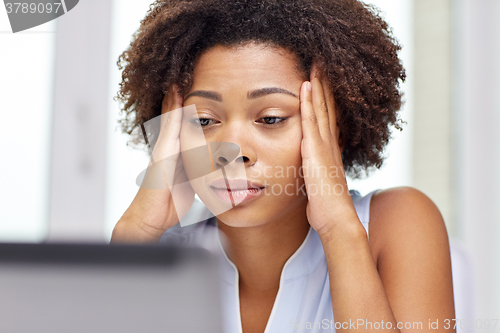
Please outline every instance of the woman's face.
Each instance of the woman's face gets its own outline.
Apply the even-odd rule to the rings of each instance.
[[[185,95],[184,106],[195,104],[196,108],[185,108],[180,137],[182,157],[186,173],[194,190],[211,211],[224,223],[231,226],[257,226],[282,218],[304,214],[307,200],[301,170],[301,142],[302,138],[299,95],[300,86],[307,78],[299,72],[297,58],[285,49],[268,47],[260,44],[250,44],[240,48],[218,46],[212,47],[201,55],[195,66],[193,84],[189,92]],[[200,171],[209,163],[191,148],[205,146],[211,155],[210,166],[211,172],[200,178]],[[258,187],[262,189],[237,190],[242,186],[237,180],[254,182],[249,187]],[[228,184],[232,190],[222,189]],[[217,179],[222,181],[213,183]]]

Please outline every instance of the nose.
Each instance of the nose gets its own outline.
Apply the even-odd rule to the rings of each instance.
[[[211,149],[213,153],[213,159],[216,164],[223,167],[230,163],[234,160],[237,162],[246,162],[250,159],[246,156],[238,156],[239,152],[240,152],[240,148],[237,144],[229,142],[211,142]]]

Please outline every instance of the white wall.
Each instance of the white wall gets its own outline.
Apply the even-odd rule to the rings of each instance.
[[[52,96],[55,42],[55,20],[13,35],[4,5],[0,5],[0,115],[2,123],[0,134],[0,241],[22,241],[33,242],[43,240],[47,231],[49,172],[49,149],[50,141]]]
[[[140,26],[140,22],[145,16],[152,0],[113,0],[112,28],[111,33],[111,46],[109,63],[110,79],[109,95],[108,146],[106,195],[106,216],[105,229],[106,237],[110,238],[114,226],[131,203],[137,192],[136,178],[139,174],[148,164],[149,158],[145,152],[126,146],[129,135],[122,134],[117,122],[120,117],[120,104],[112,100],[112,96],[116,96],[121,80],[121,73],[116,65],[119,55],[129,46],[132,35]]]
[[[55,20],[57,24],[54,90],[51,143],[49,222],[48,240],[67,241],[104,241],[105,199],[107,139],[107,110],[109,97],[107,89],[109,85],[108,74],[108,66],[110,34],[111,3],[98,0],[81,1],[73,10]]]
[[[457,200],[454,208],[457,212],[458,235],[464,242],[471,254],[474,261],[473,269],[475,280],[474,290],[476,297],[476,318],[500,319],[500,248],[498,241],[500,237],[500,175],[498,171],[500,167],[500,87],[500,2],[495,0],[457,0],[454,15],[454,84],[453,88],[454,132],[455,155]],[[496,329],[481,330],[481,332],[496,332],[500,327],[498,322]]]

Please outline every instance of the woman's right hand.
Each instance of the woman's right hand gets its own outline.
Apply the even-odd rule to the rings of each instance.
[[[167,183],[164,189],[152,189],[141,186],[132,203],[115,226],[110,242],[157,242],[166,230],[179,222],[180,218],[185,215],[190,208],[194,200],[194,191],[190,185],[180,158],[180,141],[179,137],[182,119],[182,111],[183,97],[179,94],[177,85],[172,85],[162,101],[161,129],[153,151],[145,178],[147,182],[148,173],[156,182],[159,177],[163,181],[174,179],[173,184],[181,184],[181,186],[174,186],[172,193]]]

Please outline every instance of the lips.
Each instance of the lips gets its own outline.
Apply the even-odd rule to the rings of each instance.
[[[210,183],[209,187],[216,197],[225,202],[230,203],[234,207],[239,204],[253,200],[257,198],[263,194],[265,186],[259,183],[243,179],[234,179],[232,180],[221,178]]]
[[[261,189],[265,188],[265,186],[256,182],[251,181],[243,179],[228,179],[220,178],[210,183],[209,186],[216,189],[220,189],[232,191],[244,190],[253,189]]]

